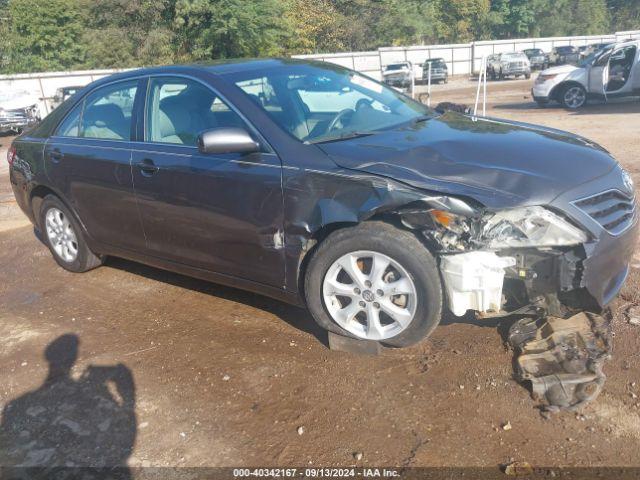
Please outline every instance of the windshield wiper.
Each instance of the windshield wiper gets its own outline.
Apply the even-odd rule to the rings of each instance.
[[[362,137],[374,135],[376,133],[372,131],[353,131],[351,132],[347,132],[337,136],[328,137],[324,138],[320,138],[316,140],[308,140],[303,143],[307,144],[317,144],[333,142],[345,140]]]
[[[427,121],[433,119],[433,116],[431,115],[421,115],[411,120],[411,124],[413,125]]]

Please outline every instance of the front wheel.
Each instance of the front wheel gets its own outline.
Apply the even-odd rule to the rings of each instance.
[[[566,108],[574,110],[582,107],[586,104],[587,100],[587,94],[586,90],[582,85],[567,85],[563,90],[560,97],[562,105]]]
[[[440,321],[442,312],[443,294],[439,272],[434,258],[420,241],[411,233],[382,222],[368,222],[360,225],[335,232],[321,243],[310,262],[305,275],[305,294],[308,308],[319,325],[335,333],[364,340],[377,341],[390,346],[405,347],[418,342],[430,334]]]

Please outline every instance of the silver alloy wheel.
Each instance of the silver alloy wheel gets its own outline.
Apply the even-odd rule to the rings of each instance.
[[[417,305],[417,291],[413,281],[405,268],[396,261],[381,253],[370,251],[356,251],[345,255],[336,260],[328,270],[323,281],[322,292],[324,303],[333,320],[345,330],[360,338],[370,340],[383,340],[396,336],[408,328],[414,318]]]
[[[77,238],[72,226],[64,213],[55,207],[48,210],[45,217],[47,235],[51,245],[58,256],[64,261],[68,263],[72,263],[76,260],[78,253],[78,245]]]
[[[586,93],[582,88],[577,86],[573,86],[565,91],[564,96],[564,102],[566,106],[573,109],[582,107],[586,100]]]

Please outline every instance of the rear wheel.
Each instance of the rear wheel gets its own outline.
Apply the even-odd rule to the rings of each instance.
[[[577,109],[582,107],[586,104],[587,100],[587,93],[585,88],[580,85],[573,84],[565,87],[562,91],[560,97],[561,102],[564,107],[570,109]]]
[[[364,340],[378,341],[391,346],[402,347],[416,343],[430,334],[440,321],[442,310],[442,286],[435,259],[413,234],[382,222],[368,222],[358,226],[338,231],[331,235],[319,246],[308,267],[305,280],[305,292],[308,308],[320,326],[335,333]]]
[[[102,258],[91,251],[87,245],[78,222],[66,206],[56,196],[50,195],[43,200],[40,210],[40,224],[44,239],[57,263],[67,270],[74,272],[84,272],[100,266],[103,262]]]

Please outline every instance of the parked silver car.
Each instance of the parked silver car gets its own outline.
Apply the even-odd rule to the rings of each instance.
[[[382,74],[384,83],[390,86],[402,88],[407,88],[411,86],[413,75],[413,68],[411,62],[399,62],[401,63],[388,64],[383,70]]]
[[[528,57],[522,52],[505,52],[507,53],[492,54],[487,59],[487,75],[493,79],[502,79],[508,76],[518,77],[519,76],[523,76],[528,79],[531,75],[531,67]]]
[[[595,52],[581,62],[579,66],[565,65],[550,68],[541,72],[532,88],[532,96],[539,105],[544,105],[552,101],[557,101],[567,108],[574,109],[583,107],[589,99],[603,99],[640,96],[640,41],[636,40],[608,46],[601,50]]]

